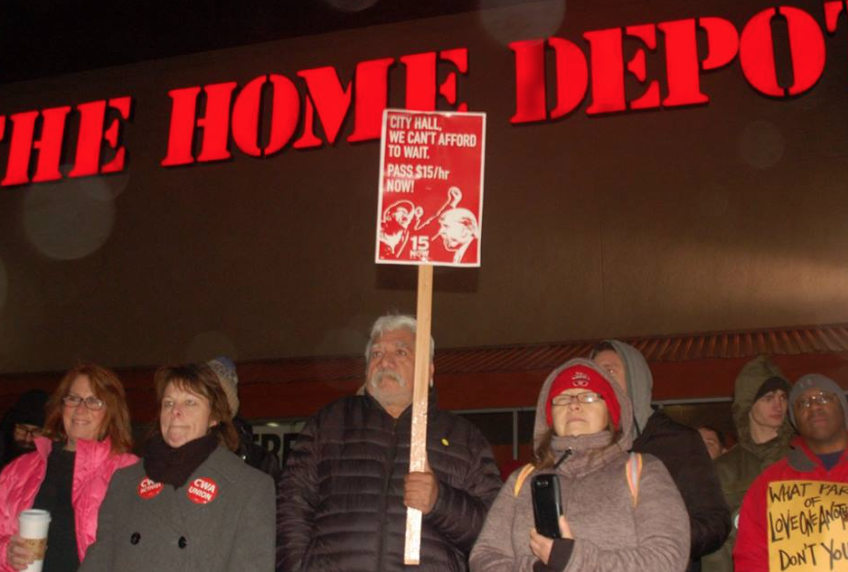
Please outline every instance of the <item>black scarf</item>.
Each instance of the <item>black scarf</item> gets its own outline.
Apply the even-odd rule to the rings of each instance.
[[[166,443],[161,435],[157,433],[147,443],[143,461],[146,475],[154,481],[172,485],[176,490],[184,485],[190,476],[209,456],[218,446],[217,435],[213,433],[191,441],[177,448],[173,448]]]

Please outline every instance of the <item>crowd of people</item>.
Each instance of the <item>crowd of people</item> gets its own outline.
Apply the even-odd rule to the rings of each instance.
[[[733,413],[738,442],[729,450],[723,434],[711,426],[685,427],[651,405],[653,381],[648,363],[636,348],[616,340],[602,342],[585,358],[572,359],[554,370],[543,383],[536,406],[533,462],[515,470],[503,484],[486,437],[468,420],[438,408],[434,386],[433,339],[428,356],[416,356],[416,320],[392,313],[375,321],[366,350],[366,377],[361,390],[326,406],[306,422],[282,471],[278,460],[254,443],[249,424],[239,417],[236,365],[227,358],[159,369],[152,380],[159,409],[139,459],[133,453],[129,410],[123,385],[111,370],[86,363],[69,370],[53,393],[27,392],[5,417],[0,482],[0,568],[6,572],[25,570],[37,556],[19,533],[19,513],[32,508],[50,511],[51,518],[43,564],[44,572],[177,571],[394,571],[404,569],[407,508],[421,511],[419,570],[428,571],[776,571],[840,570],[848,559],[848,408],[844,391],[828,377],[812,373],[791,384],[766,356],[747,363],[736,380]],[[424,470],[410,472],[413,384],[416,358],[429,359],[430,386]],[[790,509],[801,513],[818,504],[814,527],[791,528]],[[545,505],[534,495],[539,483],[553,486],[553,506]],[[539,513],[555,508],[553,531],[539,525]],[[784,543],[793,532],[801,545]]]

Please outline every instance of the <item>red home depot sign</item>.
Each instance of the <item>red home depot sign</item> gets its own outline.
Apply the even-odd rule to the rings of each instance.
[[[846,22],[846,0],[824,1],[820,15],[782,4],[754,14],[740,30],[724,18],[709,16],[583,32],[581,40],[556,37],[509,43],[516,70],[511,85],[505,80],[504,91],[515,100],[514,124],[555,120],[575,111],[589,98],[584,112],[594,115],[707,104],[711,97],[701,89],[701,74],[728,66],[738,59],[746,82],[762,94],[779,100],[808,92],[823,74],[826,59],[825,40]],[[163,167],[172,167],[226,160],[238,155],[267,158],[288,148],[307,149],[338,143],[347,117],[353,119],[345,141],[358,142],[379,139],[381,114],[389,106],[424,111],[438,108],[465,111],[471,106],[458,98],[459,79],[469,75],[469,55],[466,47],[359,62],[350,81],[342,82],[335,68],[328,66],[297,71],[293,77],[276,74],[262,75],[240,86],[234,81],[170,89],[171,118],[168,133],[163,135]],[[0,115],[0,145],[8,149],[0,187],[119,172],[126,169],[126,152],[120,137],[133,112],[131,95],[79,104]],[[792,82],[782,86],[777,75],[774,48],[789,50]],[[389,102],[389,80],[400,68],[405,82],[405,105]],[[773,25],[779,19],[786,23],[786,45],[775,46]],[[631,77],[644,87],[639,95],[627,99],[624,83]],[[664,64],[658,77],[648,77],[647,58],[659,58]],[[70,150],[74,161],[67,173],[59,169],[62,152]],[[706,53],[699,53],[698,36],[705,38]],[[548,86],[546,76],[555,78]]]

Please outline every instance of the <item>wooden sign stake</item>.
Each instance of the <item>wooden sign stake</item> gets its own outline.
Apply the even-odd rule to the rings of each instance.
[[[428,397],[430,376],[430,352],[432,301],[433,265],[422,265],[418,267],[417,319],[414,378],[409,471],[414,472],[422,472],[426,471],[427,452],[426,448]],[[407,514],[404,559],[405,565],[419,565],[421,536],[422,513],[419,509],[407,508]]]

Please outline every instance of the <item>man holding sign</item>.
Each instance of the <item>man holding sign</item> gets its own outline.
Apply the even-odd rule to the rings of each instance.
[[[383,115],[378,203],[378,218],[375,263],[418,265],[417,318],[420,335],[415,349],[418,354],[426,352],[432,317],[433,265],[480,267],[485,135],[485,113],[428,112],[385,109]],[[418,473],[427,472],[429,403],[428,386],[432,374],[421,360],[413,369],[410,389],[411,422],[408,471],[408,480],[419,480]],[[428,512],[405,498],[407,507],[403,563],[412,566],[421,565],[422,519]]]
[[[789,406],[790,416],[800,435],[787,457],[769,467],[754,482],[744,498],[739,518],[737,542],[733,552],[735,570],[747,572],[848,572],[848,402],[842,389],[826,376],[811,374],[801,378],[792,389]]]
[[[366,352],[367,374],[364,393],[332,402],[307,422],[292,451],[278,491],[278,569],[288,572],[325,571],[366,572],[404,570],[404,549],[407,506],[423,512],[419,571],[466,571],[467,558],[502,482],[487,440],[470,422],[437,408],[434,392],[430,393],[426,447],[429,466],[427,472],[409,472],[416,320],[410,316],[388,315],[376,320]],[[434,372],[430,342],[430,375]]]

